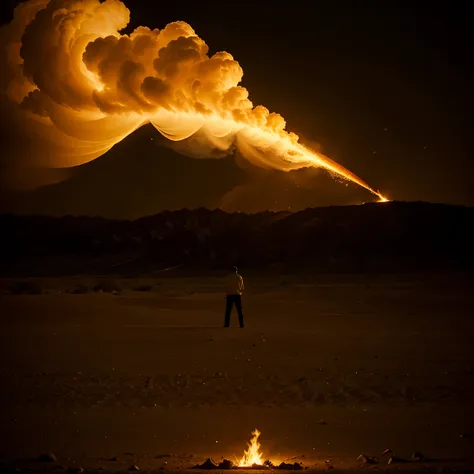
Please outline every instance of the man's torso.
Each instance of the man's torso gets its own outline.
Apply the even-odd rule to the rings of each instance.
[[[230,273],[226,278],[225,285],[225,289],[226,295],[240,295],[242,294],[243,286],[243,280],[241,276],[239,274],[235,273]]]

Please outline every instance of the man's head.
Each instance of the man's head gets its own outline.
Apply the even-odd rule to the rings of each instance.
[[[238,273],[238,267],[237,266],[233,266],[232,269],[235,273]]]

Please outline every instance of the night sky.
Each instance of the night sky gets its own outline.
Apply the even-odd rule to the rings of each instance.
[[[474,194],[471,183],[474,167],[473,119],[472,8],[457,2],[429,8],[390,3],[374,6],[336,2],[315,2],[309,7],[287,3],[287,8],[279,8],[275,4],[182,4],[178,2],[152,2],[124,0],[131,11],[130,31],[140,25],[161,29],[169,22],[179,20],[187,21],[210,47],[210,54],[223,50],[232,54],[244,69],[243,85],[250,91],[250,100],[284,116],[288,129],[296,132],[307,142],[352,171],[392,200],[416,200],[474,205]],[[257,169],[234,156],[223,159],[194,159],[179,155],[165,145],[165,140],[150,126],[145,126],[99,159],[72,171],[67,181],[29,191],[12,191],[2,184],[0,211],[49,214],[84,214],[126,218],[136,217],[168,209],[205,207],[252,212],[267,209],[300,209],[310,206],[359,203],[376,199],[357,185],[337,183],[321,170],[303,170],[287,173]],[[5,165],[15,152],[15,141],[22,132],[9,128],[8,117],[1,117],[2,173],[7,173]],[[15,2],[1,1],[1,23],[9,22]]]

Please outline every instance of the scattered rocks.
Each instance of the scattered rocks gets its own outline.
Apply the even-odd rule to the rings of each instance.
[[[214,462],[215,461],[210,458],[208,458],[204,463],[193,466],[193,469],[201,469],[205,470],[218,469],[218,464]]]
[[[324,420],[322,418],[319,422],[318,420],[318,424],[321,425],[325,425],[329,424]]]
[[[399,463],[406,462],[403,458],[395,457],[396,456],[391,456],[388,460],[388,464]]]
[[[382,452],[382,456],[385,456],[389,454],[393,453],[392,449],[388,448],[386,449]]]
[[[376,458],[374,457],[372,457],[362,454],[358,456],[357,460],[365,464],[375,464],[378,462]]]
[[[216,372],[213,375],[214,378],[227,378],[227,374],[226,373]]]
[[[111,462],[118,462],[119,460],[120,459],[116,456],[113,457],[108,460]]]
[[[44,453],[39,455],[36,459],[37,462],[57,462],[57,458],[54,453],[50,452],[48,453]]]
[[[152,290],[153,288],[153,286],[152,285],[144,284],[143,285],[139,285],[132,288],[133,291],[142,292],[148,292]]]
[[[328,470],[330,470],[334,469],[334,467],[331,461],[332,460],[326,460],[324,461]]]
[[[234,467],[234,463],[231,461],[227,459],[224,459],[218,466],[219,469],[231,469]]]
[[[98,292],[109,293],[116,295],[120,294],[122,291],[122,289],[118,283],[118,282],[112,279],[102,279],[104,280],[99,280],[96,285],[92,288],[92,291],[98,293]]]
[[[420,452],[419,451],[415,451],[412,455],[412,459],[416,461],[422,461],[426,459],[424,455]]]
[[[83,284],[78,284],[71,290],[67,292],[69,293],[77,295],[82,294],[87,294],[91,292],[90,288]]]
[[[292,464],[282,462],[278,467],[278,469],[291,470],[301,470],[305,469],[301,463],[296,462]]]
[[[271,461],[265,461],[263,465],[259,465],[255,464],[245,469],[259,470],[266,469],[296,470],[302,470],[307,468],[301,463],[296,462],[292,463],[288,463],[282,462],[280,465],[276,466],[271,463]],[[206,470],[214,470],[218,469],[223,470],[229,470],[234,469],[234,464],[232,461],[225,459],[218,464],[212,459],[208,458],[204,463],[193,466],[193,469]]]
[[[128,469],[128,471],[140,471],[139,467],[136,465],[131,465]]]

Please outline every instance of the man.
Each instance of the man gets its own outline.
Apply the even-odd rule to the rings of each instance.
[[[234,303],[238,313],[240,328],[244,327],[242,307],[242,298],[241,298],[244,288],[243,277],[239,275],[237,267],[232,267],[233,271],[226,277],[225,282],[226,301],[225,320],[224,327],[229,327],[230,323],[230,316]]]

